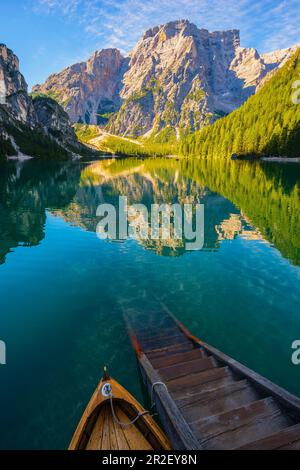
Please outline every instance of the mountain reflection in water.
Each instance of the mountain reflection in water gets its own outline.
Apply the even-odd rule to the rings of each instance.
[[[71,224],[95,233],[99,220],[96,216],[97,206],[102,203],[110,203],[118,207],[119,196],[127,196],[129,204],[142,203],[150,210],[152,203],[202,203],[205,207],[205,239],[204,250],[217,250],[223,240],[241,236],[249,239],[264,239],[273,244],[284,256],[296,264],[300,265],[300,195],[299,191],[300,171],[298,165],[282,165],[245,162],[229,162],[221,160],[211,160],[141,159],[130,158],[126,159],[109,159],[86,165],[71,163],[66,164],[38,162],[33,161],[18,165],[10,164],[2,168],[0,176],[0,263],[5,261],[6,254],[20,245],[33,246],[39,244],[43,238],[47,210]],[[184,240],[138,240],[144,247],[164,256],[177,256],[185,254]]]
[[[143,400],[136,362],[124,322],[122,306],[134,300],[145,324],[153,310],[153,297],[162,303],[197,336],[294,393],[300,396],[299,369],[291,363],[291,343],[299,337],[300,259],[300,237],[299,166],[213,160],[139,159],[112,159],[89,163],[79,162],[60,163],[32,161],[2,165],[0,172],[0,337],[7,345],[7,366],[1,367],[0,407],[1,421],[0,448],[51,449],[66,448],[86,404],[97,384],[103,364],[108,364],[112,373],[138,400]],[[96,210],[99,204],[105,202],[118,206],[120,195],[128,197],[128,203],[143,203],[149,208],[152,203],[201,202],[205,207],[205,244],[201,251],[187,252],[183,244],[179,242],[131,240],[115,243],[98,239],[95,232],[98,221]]]

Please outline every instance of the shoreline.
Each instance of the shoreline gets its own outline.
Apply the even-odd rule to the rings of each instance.
[[[34,158],[34,157],[21,154],[17,156],[11,156],[7,157],[7,160],[10,161],[10,160],[13,161],[19,161],[21,162],[30,160]]]
[[[267,162],[272,162],[289,163],[300,163],[300,157],[293,158],[285,157],[262,157],[261,160]]]

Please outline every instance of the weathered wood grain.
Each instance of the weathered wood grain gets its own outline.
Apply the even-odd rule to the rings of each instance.
[[[176,353],[165,355],[161,355],[157,357],[150,355],[153,367],[157,369],[174,365],[181,363],[179,362],[184,362],[192,361],[196,359],[202,359],[208,356],[202,350],[198,348],[190,351]]]
[[[163,385],[157,385],[154,390],[154,395],[156,399],[156,407],[159,413],[160,418],[170,440],[175,450],[199,450],[201,447],[197,439],[184,419],[182,415],[168,391]],[[146,356],[143,353],[139,360],[141,371],[148,389],[151,392],[153,384],[160,382],[160,378],[156,371],[153,368]]]
[[[200,359],[196,359],[192,361],[185,362],[181,362],[177,364],[163,368],[159,368],[158,371],[159,374],[164,380],[169,381],[178,378],[188,376],[190,379],[191,374],[195,374],[201,372],[211,369],[216,368],[217,366],[216,362],[212,356],[208,358]]]
[[[298,446],[294,448],[300,448],[300,424],[298,424],[284,429],[277,433],[273,433],[269,436],[265,438],[258,440],[246,445],[239,448],[241,450],[285,450],[293,446]]]
[[[191,427],[198,438],[203,448],[208,449],[227,449],[241,446],[270,434],[283,429],[291,424],[287,417],[281,411],[272,398],[265,399],[256,401],[231,411],[211,416],[191,424]]]
[[[208,416],[219,414],[223,412],[232,410],[255,401],[259,398],[258,394],[251,388],[246,380],[234,382],[212,390],[201,392],[184,399],[176,400],[177,405],[183,414],[188,423],[192,423]]]
[[[143,378],[149,393],[156,382],[164,383],[159,385],[154,394],[156,406],[162,423],[175,449],[252,449],[269,448],[296,449],[300,447],[300,428],[300,399],[213,347],[195,337],[171,314],[166,307],[161,304],[156,313],[162,324],[167,325],[166,330],[159,332],[149,329],[143,324],[143,332],[139,337],[139,330],[129,327],[130,334],[136,351]]]

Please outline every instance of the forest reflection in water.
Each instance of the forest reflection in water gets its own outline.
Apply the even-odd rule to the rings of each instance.
[[[163,159],[143,159],[128,158],[103,160],[92,164],[29,162],[23,165],[9,164],[1,169],[0,182],[0,263],[5,261],[6,254],[20,245],[33,246],[43,241],[47,210],[71,224],[95,233],[99,219],[95,216],[99,203],[110,203],[118,207],[118,196],[127,196],[129,204],[142,203],[149,208],[154,203],[202,203],[205,207],[205,239],[204,250],[217,250],[223,239],[233,239],[238,236],[250,239],[263,239],[274,245],[282,255],[296,265],[300,265],[300,167],[294,164],[279,165],[279,164],[225,161],[220,159],[211,160]],[[184,240],[139,240],[144,247],[166,256],[178,256],[186,253]]]
[[[300,396],[298,370],[291,362],[291,345],[300,330],[299,308],[300,288],[300,237],[299,166],[216,160],[136,159],[105,159],[97,162],[70,162],[64,163],[29,161],[23,164],[9,163],[0,169],[0,333],[8,348],[8,363],[1,369],[0,412],[3,426],[0,430],[0,448],[66,448],[84,407],[99,379],[102,365],[108,364],[114,376],[139,399],[143,400],[135,359],[123,320],[121,304],[137,298],[143,321],[147,319],[154,295],[197,336],[211,344],[292,392]],[[205,244],[202,251],[188,253],[181,244],[164,242],[126,241],[122,243],[109,243],[98,239],[95,232],[98,221],[96,210],[100,203],[109,202],[117,206],[120,195],[127,196],[129,203],[142,203],[149,207],[152,202],[202,202],[205,207]]]

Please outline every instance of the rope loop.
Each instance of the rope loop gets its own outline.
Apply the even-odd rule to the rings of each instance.
[[[110,398],[110,404],[113,418],[116,424],[117,424],[122,427],[126,428],[131,426],[139,419],[143,416],[149,414],[149,411],[147,411],[139,412],[137,416],[132,420],[127,423],[122,422],[117,418],[114,407],[113,400],[113,394],[111,389]]]
[[[115,423],[122,427],[126,428],[131,426],[137,422],[137,420],[146,415],[150,415],[152,416],[149,411],[147,411],[139,412],[136,417],[132,420],[126,423],[120,421],[117,416],[114,407],[113,398],[113,392],[111,386],[109,389],[106,384],[105,388],[106,387],[107,387],[105,391],[106,393],[109,397],[110,403],[113,419]],[[166,390],[168,390],[166,384],[162,382],[156,382],[152,385],[151,390],[151,409],[152,411],[155,406],[154,397],[154,390],[156,386],[160,385],[164,386]]]

